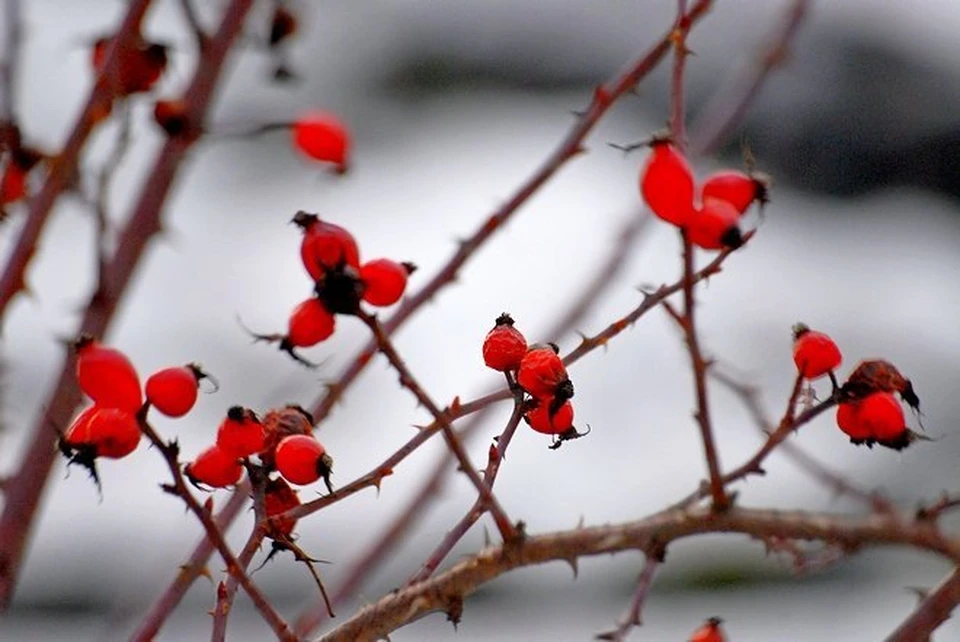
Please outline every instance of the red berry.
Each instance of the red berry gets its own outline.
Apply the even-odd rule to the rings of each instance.
[[[643,198],[656,216],[667,222],[680,227],[687,226],[694,213],[694,177],[693,172],[686,159],[677,148],[667,141],[655,141],[652,145],[652,151],[641,174],[640,188]]]
[[[919,410],[920,401],[912,386],[912,382],[903,376],[893,364],[887,361],[878,359],[864,361],[858,364],[843,386],[843,390],[846,395],[855,399],[861,399],[874,391],[898,392],[904,401],[915,410]]]
[[[298,305],[291,314],[288,323],[288,331],[284,342],[291,347],[309,347],[325,340],[333,334],[335,327],[335,317],[323,305],[317,298],[310,298]]]
[[[265,486],[265,511],[267,518],[279,515],[301,504],[296,492],[288,484],[283,478],[268,479]],[[292,533],[297,520],[293,518],[285,517],[270,522],[270,529],[267,534],[274,539],[289,537]]]
[[[185,474],[195,485],[204,484],[211,487],[220,488],[231,486],[238,483],[243,473],[243,467],[238,458],[214,445],[202,452],[190,463],[185,468]]]
[[[731,204],[739,214],[743,214],[753,201],[765,202],[766,198],[767,188],[765,181],[742,172],[731,170],[724,170],[716,173],[707,178],[701,189],[701,198],[704,202],[709,198],[715,198],[723,200]]]
[[[324,448],[314,437],[307,435],[292,435],[281,440],[276,449],[275,458],[277,470],[287,481],[300,485],[306,485],[314,482],[322,477],[327,485],[328,489],[332,492],[329,477],[332,471],[332,459],[326,452]]]
[[[64,443],[72,447],[85,446],[93,446],[94,456],[118,459],[127,456],[135,450],[141,438],[141,431],[134,415],[121,409],[100,407],[95,405],[83,411],[74,421],[68,429],[63,438]]]
[[[735,249],[743,244],[742,234],[738,226],[739,212],[729,203],[725,201],[711,198],[705,200],[700,210],[696,211],[687,226],[688,237],[693,244],[703,249],[716,250],[727,248]]]
[[[522,358],[517,375],[517,383],[528,393],[532,396],[539,399],[546,399],[557,397],[568,399],[573,396],[573,388],[562,361],[558,355],[558,349],[553,343],[548,345],[531,347]]]
[[[695,631],[690,637],[689,642],[725,642],[726,639],[720,625],[723,621],[719,618],[714,617],[707,620],[704,625]]]
[[[806,379],[813,380],[818,378],[835,370],[842,363],[842,354],[834,341],[827,335],[821,332],[811,330],[804,324],[796,324],[793,329],[794,333],[793,358],[800,374]]]
[[[25,197],[27,193],[26,189],[27,185],[26,178],[27,172],[10,162],[6,167],[0,182],[0,206],[13,203]]]
[[[225,453],[236,459],[247,457],[262,452],[265,447],[265,429],[253,411],[239,406],[229,408],[227,415],[221,423],[218,429],[216,441],[217,447]]]
[[[903,409],[893,394],[885,392],[876,392],[857,402],[858,408],[857,416],[861,425],[871,438],[884,445],[896,443],[903,438],[907,430]]]
[[[291,221],[302,228],[304,234],[301,246],[301,259],[308,273],[314,281],[320,280],[326,271],[337,269],[346,265],[359,269],[360,263],[358,246],[353,236],[343,227],[320,220],[317,215],[299,211]]]
[[[406,287],[408,275],[416,269],[411,263],[399,263],[388,259],[382,258],[369,261],[360,267],[360,278],[364,288],[362,300],[376,306],[388,306],[397,302],[403,294]]]
[[[836,419],[838,427],[848,436],[853,443],[872,443],[872,436],[870,432],[861,420],[859,410],[859,402],[846,402],[838,404]]]
[[[574,409],[571,402],[567,401],[550,417],[551,404],[544,399],[534,408],[525,413],[524,418],[528,425],[534,430],[541,433],[555,435],[567,433],[573,428]]]
[[[120,96],[149,91],[161,77],[168,63],[168,46],[156,43],[151,43],[141,38],[125,45],[117,54],[118,60],[117,64],[116,93]],[[94,42],[91,53],[91,63],[95,71],[99,71],[105,61],[107,50],[111,42],[111,37],[101,37]]]
[[[164,414],[171,417],[180,417],[188,413],[194,405],[198,395],[199,381],[207,375],[194,364],[180,367],[171,367],[158,371],[149,377],[145,385],[146,396],[151,405]]]
[[[313,421],[312,415],[299,406],[291,405],[284,408],[271,410],[264,415],[262,422],[266,436],[264,449],[260,454],[260,458],[264,466],[271,469],[275,468],[275,451],[277,446],[282,439],[291,435],[312,435]]]
[[[143,404],[139,378],[131,362],[122,352],[105,346],[90,337],[81,337],[75,344],[77,358],[76,373],[80,388],[99,406],[105,408],[117,408],[135,414]]]
[[[348,157],[350,142],[346,128],[333,114],[322,112],[313,112],[303,116],[294,123],[293,128],[294,143],[299,150],[312,159],[334,164],[339,172],[345,172],[348,165]]]
[[[482,352],[485,364],[492,369],[505,372],[517,370],[523,357],[527,350],[527,343],[523,335],[514,326],[514,321],[509,314],[505,313],[496,319],[494,328],[488,332],[483,343]]]

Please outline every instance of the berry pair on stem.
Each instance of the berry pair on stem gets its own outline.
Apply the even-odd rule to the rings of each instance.
[[[838,384],[835,372],[842,362],[842,355],[837,345],[827,334],[812,330],[804,324],[796,324],[794,328],[794,360],[800,375],[810,381],[828,375],[839,398],[836,420],[838,426],[850,439],[851,443],[871,447],[875,444],[896,450],[901,450],[922,437],[907,427],[903,410],[893,393],[897,392],[914,410],[919,411],[919,400],[911,383],[889,362],[881,360],[863,361],[856,367],[842,387]]]
[[[573,404],[569,401],[574,395],[573,385],[558,354],[559,348],[554,344],[528,346],[525,337],[514,326],[514,321],[509,314],[505,313],[496,319],[494,328],[489,331],[483,343],[482,351],[485,364],[491,368],[505,373],[511,386],[518,386],[531,397],[525,403],[524,421],[535,431],[554,436],[554,440],[550,448],[557,449],[564,442],[588,434],[578,432],[573,424],[574,415]]]
[[[707,178],[697,194],[694,172],[681,151],[666,138],[656,138],[651,143],[652,150],[641,173],[640,190],[644,200],[657,217],[681,229],[693,244],[703,249],[718,250],[726,248],[735,249],[744,243],[739,221],[752,202],[766,203],[767,199],[767,181],[763,178],[731,170],[720,171]]]
[[[380,258],[361,263],[358,245],[352,234],[341,226],[322,220],[315,214],[299,211],[290,221],[300,227],[303,233],[300,249],[301,260],[314,285],[313,296],[297,305],[290,315],[286,334],[253,334],[255,339],[279,343],[279,348],[309,367],[316,367],[297,353],[296,349],[314,346],[332,336],[336,325],[335,314],[355,314],[360,311],[361,301],[379,307],[389,306],[399,301],[406,289],[408,277],[416,270],[415,264]]]

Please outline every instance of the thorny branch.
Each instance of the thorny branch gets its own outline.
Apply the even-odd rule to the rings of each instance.
[[[642,625],[642,609],[656,573],[662,561],[662,554],[658,555],[647,554],[645,565],[638,578],[636,587],[629,606],[621,618],[617,621],[615,629],[596,635],[597,639],[612,642],[625,642],[627,636],[632,629]]]

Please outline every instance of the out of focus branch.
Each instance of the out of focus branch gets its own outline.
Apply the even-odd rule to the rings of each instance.
[[[923,599],[918,607],[886,638],[884,642],[930,642],[932,633],[949,618],[952,612],[960,601],[960,568],[955,570],[946,578]]]

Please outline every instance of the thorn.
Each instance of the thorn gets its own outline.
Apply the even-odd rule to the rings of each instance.
[[[570,558],[566,558],[565,560],[571,568],[573,573],[573,578],[574,580],[578,579],[579,569],[578,562],[578,558],[575,556],[571,556]]]

